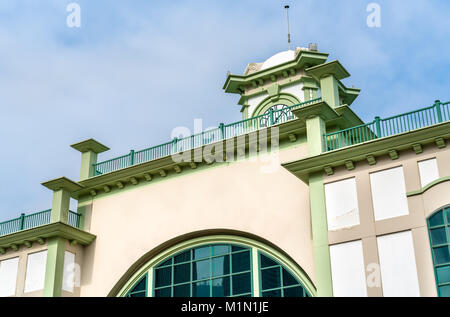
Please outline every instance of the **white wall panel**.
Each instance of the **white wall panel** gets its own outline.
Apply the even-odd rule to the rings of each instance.
[[[355,178],[352,178],[328,184],[325,184],[326,207],[327,213],[328,230],[334,230],[354,226],[359,224],[359,215],[357,195]]]
[[[30,292],[41,290],[44,288],[44,285],[46,268],[47,250],[39,252],[33,253],[28,255],[26,276],[25,285],[25,293]]]
[[[422,188],[423,187],[427,186],[426,185],[439,178],[439,175],[437,163],[436,159],[434,158],[435,159],[431,159],[419,162],[418,163],[419,170]]]
[[[405,181],[402,167],[398,167],[370,174],[370,179],[375,221],[401,216],[408,215],[409,213],[407,201]]]
[[[73,292],[74,285],[75,279],[75,254],[71,253],[72,252],[65,251],[64,265],[63,282],[62,289],[69,292]]]
[[[333,294],[336,297],[363,297],[367,296],[366,279],[365,274],[362,241],[358,239],[358,241],[349,242],[330,246],[330,253],[332,274]]]
[[[419,286],[414,251],[413,240],[411,231],[396,233],[377,237],[377,239],[383,294],[386,297],[395,297],[399,296],[406,297],[411,297],[420,296]]]
[[[18,267],[19,257],[1,261],[0,264],[0,297],[14,296],[16,291],[16,283],[17,279]]]

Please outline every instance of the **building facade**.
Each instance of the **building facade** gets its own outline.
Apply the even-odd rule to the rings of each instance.
[[[225,92],[238,94],[243,120],[191,135],[181,135],[166,143],[105,161],[98,161],[98,155],[109,149],[92,138],[71,146],[81,153],[80,179],[76,182],[63,177],[42,183],[54,193],[51,209],[0,223],[0,296],[125,296],[136,297],[201,296],[301,297],[326,296],[450,296],[450,151],[447,145],[450,134],[450,105],[437,100],[428,107],[387,118],[376,117],[372,122],[364,123],[350,107],[361,90],[347,87],[340,81],[351,76],[339,61],[327,61],[328,55],[312,46],[279,53],[262,63],[249,63],[243,75],[228,74],[224,87]],[[78,201],[77,212],[69,211],[70,197]]]

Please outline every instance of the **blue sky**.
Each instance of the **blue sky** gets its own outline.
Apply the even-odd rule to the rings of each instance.
[[[0,172],[2,187],[0,194],[0,221],[19,216],[20,212],[30,213],[50,208],[52,193],[39,183],[64,175],[77,181],[79,177],[80,155],[68,145],[93,137],[112,149],[99,157],[103,160],[127,153],[131,149],[137,150],[168,141],[173,127],[184,126],[192,129],[194,118],[202,118],[205,127],[240,120],[238,96],[225,94],[222,89],[227,71],[242,73],[249,62],[261,62],[278,52],[287,49],[284,3],[289,3],[293,46],[306,46],[311,42],[318,43],[320,51],[330,53],[330,60],[339,59],[352,75],[344,83],[363,89],[353,108],[364,120],[372,120],[375,115],[387,116],[431,105],[435,99],[450,100],[450,2],[446,0],[394,0],[378,1],[344,0],[263,1],[237,0],[206,1],[90,0],[67,1],[61,0],[1,0],[0,5],[0,134],[2,139]],[[81,28],[67,28],[66,23],[66,5],[76,1],[81,7]],[[375,1],[381,6],[381,28],[368,28],[366,6]]]

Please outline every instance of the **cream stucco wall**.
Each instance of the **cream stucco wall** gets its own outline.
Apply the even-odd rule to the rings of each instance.
[[[307,156],[307,150],[303,140],[298,139],[296,144],[280,151],[276,170],[270,173],[264,173],[262,168],[270,164],[261,160],[265,155],[233,163],[217,163],[208,168],[185,175],[181,174],[172,178],[115,194],[96,198],[92,201],[91,219],[88,219],[89,231],[98,237],[90,246],[85,248],[81,284],[81,296],[106,296],[132,265],[151,250],[170,240],[185,234],[202,230],[215,229],[235,230],[255,235],[267,240],[289,255],[308,275],[314,281],[313,255],[309,208],[309,194],[307,186],[278,164]]]

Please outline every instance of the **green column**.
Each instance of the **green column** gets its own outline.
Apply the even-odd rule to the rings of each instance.
[[[64,268],[65,244],[65,239],[58,237],[48,238],[48,245],[46,267],[45,279],[44,286],[44,297],[60,297],[62,292],[62,287]]]
[[[68,217],[70,202],[70,193],[64,189],[60,189],[53,192],[53,196],[51,216],[50,222],[53,223],[57,222],[68,223]]]
[[[93,165],[97,163],[97,155],[105,151],[109,150],[109,148],[100,143],[93,139],[90,139],[71,145],[71,147],[82,153],[81,154],[81,162],[80,177],[80,181],[88,178],[94,176],[94,169]]]
[[[324,100],[329,105],[333,108],[338,107],[340,104],[338,88],[338,83],[336,79],[333,75],[325,75],[327,76],[323,76],[320,80],[320,84],[322,96],[322,100]]]
[[[307,138],[308,152],[310,156],[318,155],[322,153],[325,149],[324,140],[324,135],[326,131],[325,122],[320,116],[315,116],[306,120]]]
[[[321,172],[310,175],[309,180],[310,202],[310,208],[312,224],[314,258],[317,292],[318,296],[324,297],[333,295],[332,290],[331,267],[328,240],[328,234],[327,219],[325,201],[325,195],[322,174]],[[307,136],[308,152],[310,156],[320,155],[324,149],[324,141],[323,136],[326,131],[325,122],[319,115],[306,120]]]
[[[310,201],[310,208],[312,224],[313,246],[317,294],[321,297],[328,297],[333,296],[331,270],[331,265],[328,240],[328,233],[324,187],[321,173],[316,173],[318,174],[310,175],[309,179]]]

